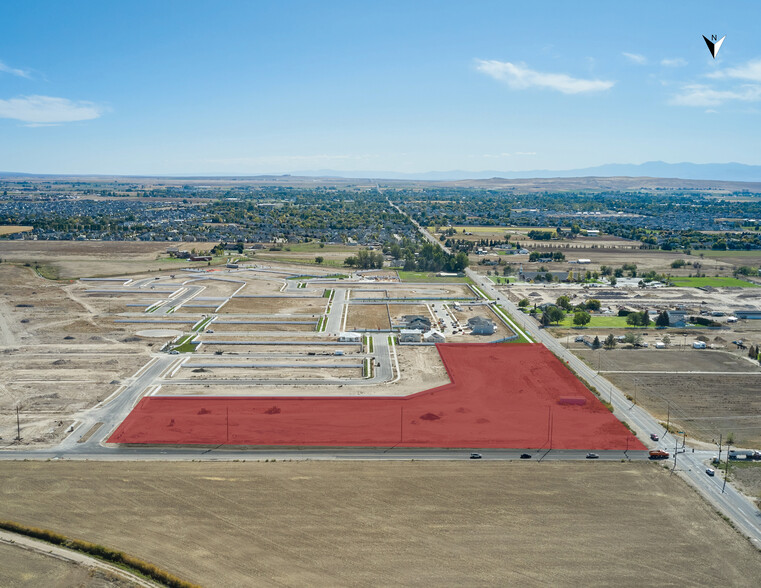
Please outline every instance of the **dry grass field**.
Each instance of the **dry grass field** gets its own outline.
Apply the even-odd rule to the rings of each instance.
[[[33,226],[8,225],[2,225],[0,228],[0,235],[6,235],[29,231],[33,230]]]
[[[167,259],[166,252],[168,247],[205,249],[211,247],[217,243],[187,243],[82,241],[18,241],[0,240],[0,258],[16,263],[41,264],[44,274],[63,279],[98,276],[118,276],[151,271],[179,269],[186,267],[206,267],[205,263],[194,263],[179,259]]]
[[[16,546],[0,543],[0,585],[6,588],[35,588],[39,587],[62,588],[76,587],[81,588],[126,588],[134,585],[130,582],[111,576],[99,571],[90,570],[86,567],[54,558]]]
[[[599,364],[602,374],[631,396],[648,411],[665,421],[670,410],[670,421],[695,438],[707,442],[732,433],[736,444],[745,447],[761,447],[761,399],[758,393],[761,388],[761,367],[741,357],[723,351],[695,350],[617,350],[596,352],[588,349],[574,352],[596,370]],[[690,374],[695,371],[716,373]]]
[[[756,586],[761,582],[761,556],[678,478],[652,463],[492,463],[463,461],[453,462],[121,463],[0,463],[0,516],[121,549],[152,562],[185,579],[209,586],[504,586],[641,586],[645,585]],[[667,549],[653,544],[665,540]]]
[[[359,305],[349,305],[346,323],[346,329],[350,331],[356,329],[371,329],[390,330],[390,325],[388,315],[388,309],[386,304],[363,304]]]

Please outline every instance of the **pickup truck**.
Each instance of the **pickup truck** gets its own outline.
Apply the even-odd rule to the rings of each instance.
[[[662,450],[651,450],[649,453],[649,459],[666,459],[670,456],[669,452]]]

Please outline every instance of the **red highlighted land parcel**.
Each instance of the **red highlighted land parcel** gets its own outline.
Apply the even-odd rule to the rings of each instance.
[[[144,397],[109,439],[109,443],[132,444],[213,444],[282,446],[426,447],[437,448],[526,448],[640,450],[646,449],[553,354],[539,344],[439,344],[438,349],[451,380],[449,384],[404,397]]]

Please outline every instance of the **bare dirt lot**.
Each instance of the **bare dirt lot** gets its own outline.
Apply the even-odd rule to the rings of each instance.
[[[761,398],[758,393],[761,388],[761,368],[741,357],[720,351],[696,350],[681,351],[673,350],[621,350],[606,351],[576,350],[576,354],[597,370],[599,364],[602,373],[650,412],[665,422],[669,412],[671,422],[694,438],[709,442],[732,433],[736,444],[745,447],[761,447]]]
[[[346,321],[346,329],[350,331],[356,329],[367,329],[390,330],[387,305],[385,304],[372,305],[368,304],[363,304],[359,305],[350,305],[348,308],[348,315]]]
[[[258,314],[262,315],[283,314],[299,314],[318,315],[322,314],[327,304],[327,298],[299,298],[295,297],[285,298],[249,298],[235,297],[226,303],[219,312],[223,314]]]
[[[409,284],[397,286],[390,284],[388,288],[389,296],[393,298],[461,298],[469,299],[477,297],[466,285],[458,284],[435,283],[435,285],[425,286],[416,286]]]
[[[23,443],[48,443],[60,438],[65,431],[74,412],[91,406],[118,388],[120,382],[131,376],[148,361],[150,344],[133,336],[130,330],[113,322],[112,318],[81,295],[83,285],[52,282],[36,275],[32,269],[3,263],[0,267],[0,429],[1,445],[9,444],[16,435],[15,408],[20,405]]]
[[[309,367],[301,367],[278,368],[241,368],[229,367],[195,368],[181,369],[176,373],[175,378],[184,379],[199,379],[211,382],[219,379],[228,380],[265,379],[282,380],[287,382],[292,380],[297,381],[301,379],[339,379],[362,378],[362,367],[352,368],[343,367],[339,368],[323,367],[307,368]],[[195,392],[204,393],[200,387],[198,390],[188,389],[183,393],[190,393]],[[296,364],[300,363],[293,360],[283,360],[283,363]],[[246,387],[242,392],[246,394],[250,394],[250,387]],[[251,363],[262,363],[261,360]],[[357,360],[352,363],[362,363]],[[237,360],[241,363],[245,360]]]
[[[433,388],[451,382],[438,352],[434,346],[396,346],[401,377],[401,381],[388,385],[388,390],[394,390],[394,394],[408,394]]]
[[[121,549],[153,562],[186,579],[205,585],[309,586],[440,585],[491,586],[495,585],[636,586],[655,584],[757,586],[761,580],[761,556],[676,477],[650,463],[501,463],[443,462],[414,463],[326,462],[256,463],[5,463],[0,464],[0,516]],[[654,532],[669,538],[669,549],[653,549]]]
[[[220,337],[227,333],[234,333],[237,335],[244,333],[250,333],[257,337],[267,336],[267,333],[294,332],[314,332],[317,324],[317,318],[308,317],[291,319],[298,322],[312,323],[310,324],[278,324],[274,321],[268,321],[262,317],[261,323],[257,324],[242,322],[237,323],[231,322],[220,322],[216,321],[210,325],[209,329],[213,330],[215,335]],[[260,320],[249,316],[241,316],[235,317],[226,317],[226,320],[234,320],[245,321]]]

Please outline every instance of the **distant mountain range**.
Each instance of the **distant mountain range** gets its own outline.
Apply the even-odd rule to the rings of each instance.
[[[515,179],[586,177],[639,177],[756,182],[761,182],[761,165],[750,165],[738,163],[720,163],[698,164],[686,162],[682,163],[668,163],[661,161],[653,161],[640,164],[608,164],[580,169],[560,170],[505,171],[489,170],[475,172],[458,170],[415,173],[406,173],[382,171],[347,171],[325,170],[295,171],[291,174],[298,176],[416,180],[449,181],[498,178]]]
[[[0,172],[0,177],[32,177],[63,178],[69,177],[100,178],[151,178],[192,179],[213,178],[260,179],[270,178],[279,180],[316,178],[327,179],[331,178],[414,181],[457,182],[468,180],[478,181],[496,179],[514,180],[580,178],[615,178],[619,179],[634,178],[648,178],[735,182],[750,182],[761,183],[761,165],[749,165],[735,162],[698,164],[686,162],[682,163],[667,163],[660,160],[638,164],[608,164],[592,167],[564,170],[501,171],[497,170],[472,171],[454,170],[411,173],[371,170],[338,171],[329,169],[293,171],[289,173],[239,173],[171,174],[149,175],[132,174],[128,175],[102,174],[41,174],[10,172]]]

